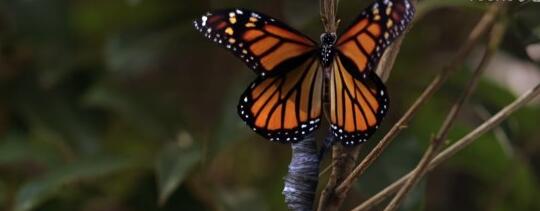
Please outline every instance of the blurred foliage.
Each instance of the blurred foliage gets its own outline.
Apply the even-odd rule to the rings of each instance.
[[[0,0],[0,210],[281,210],[286,210],[281,194],[282,184],[290,156],[289,146],[266,142],[246,128],[236,114],[237,99],[253,77],[252,73],[231,55],[202,38],[192,27],[191,20],[210,9],[234,7],[252,8],[279,18],[315,38],[322,30],[318,13],[318,0],[286,1],[248,1],[96,0],[92,1],[76,0]],[[539,210],[540,134],[536,127],[540,112],[539,104],[533,104],[516,113],[497,128],[498,133],[489,133],[441,167],[418,186],[401,210]],[[392,96],[392,108],[381,129],[367,145],[366,149],[373,145],[412,103],[441,67],[447,63],[486,7],[487,2],[460,0],[424,0],[418,4],[418,20],[407,36],[387,86]],[[349,208],[379,190],[411,169],[419,159],[431,135],[436,132],[449,108],[462,91],[474,67],[472,63],[463,67],[428,104],[424,106],[408,127],[359,181],[346,204]],[[509,87],[485,77],[473,98],[467,105],[450,135],[450,144],[485,120],[481,113],[493,114],[517,97]],[[515,1],[508,16],[510,27],[501,50],[522,61],[530,61],[523,49],[526,45],[540,41],[540,3]],[[369,1],[341,0],[339,14],[345,26]],[[324,184],[328,178],[325,174],[319,184]]]

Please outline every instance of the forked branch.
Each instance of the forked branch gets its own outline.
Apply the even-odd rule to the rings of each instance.
[[[430,171],[445,161],[449,159],[479,138],[482,135],[494,128],[513,113],[524,106],[529,102],[540,95],[540,83],[534,87],[520,96],[520,97],[502,109],[482,124],[447,148],[437,155],[428,165],[427,170]],[[412,171],[407,174],[396,181],[360,205],[354,208],[353,211],[357,211],[372,210],[372,208],[393,194],[408,180],[412,177],[413,173]]]
[[[490,38],[483,57],[480,63],[473,74],[463,93],[451,109],[436,136],[431,141],[426,151],[418,164],[409,180],[402,186],[400,190],[387,206],[384,211],[393,211],[397,209],[401,202],[410,191],[415,184],[421,179],[426,172],[429,163],[444,145],[443,144],[447,137],[449,132],[456,120],[458,115],[464,104],[469,98],[475,89],[479,80],[487,65],[491,60],[497,50],[505,30],[505,23],[500,22],[495,24],[491,31]]]

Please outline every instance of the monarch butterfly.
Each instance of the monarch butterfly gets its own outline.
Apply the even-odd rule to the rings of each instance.
[[[384,84],[374,71],[386,47],[398,36],[402,33],[414,14],[414,9],[409,0],[377,0],[361,13],[339,38],[333,33],[322,33],[320,46],[313,40],[274,18],[256,12],[243,9],[232,9],[209,12],[194,21],[194,27],[208,38],[228,49],[256,73],[257,77],[242,95],[238,107],[239,116],[256,132],[271,141],[282,143],[295,143],[319,127],[323,108],[323,100],[329,100],[330,106],[327,117],[330,122],[332,134],[345,146],[355,145],[366,141],[375,131],[388,110],[389,99]]]

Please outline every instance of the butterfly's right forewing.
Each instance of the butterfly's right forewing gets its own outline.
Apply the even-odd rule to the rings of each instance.
[[[300,65],[307,59],[307,55],[311,55],[316,49],[316,43],[306,36],[298,32],[290,27],[275,19],[259,13],[243,9],[231,9],[209,12],[198,19],[194,21],[194,26],[208,38],[228,49],[235,55],[244,62],[259,75],[264,77],[269,76],[276,76],[291,70]]]

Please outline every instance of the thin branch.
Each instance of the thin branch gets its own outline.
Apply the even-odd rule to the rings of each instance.
[[[535,87],[526,92],[510,104],[505,107],[489,119],[472,131],[437,155],[429,164],[427,170],[428,171],[432,170],[443,162],[449,159],[457,153],[472,143],[478,138],[495,127],[517,110],[524,106],[534,98],[540,95],[540,82]],[[397,191],[408,180],[412,177],[414,170],[413,170],[384,189],[360,205],[354,208],[353,211],[371,210],[376,205]]]
[[[465,57],[472,49],[484,33],[490,28],[494,21],[496,16],[501,8],[501,4],[496,3],[491,6],[488,9],[469,35],[463,46],[458,51],[456,56],[449,65],[438,74],[413,104],[401,118],[382,139],[356,167],[349,175],[337,188],[335,192],[340,195],[345,195],[350,189],[358,177],[363,174],[368,167],[379,157],[384,150],[399,133],[402,129],[406,128],[407,124],[418,110],[441,86],[445,82],[449,75],[455,71],[463,62]]]
[[[336,32],[339,22],[336,15],[338,6],[339,0],[320,0],[320,13],[325,32]]]
[[[451,109],[436,136],[432,140],[422,158],[413,171],[412,177],[404,184],[396,195],[386,207],[384,211],[393,211],[398,208],[402,201],[412,188],[425,174],[429,163],[444,145],[443,144],[447,137],[450,130],[454,124],[456,119],[464,104],[470,97],[477,86],[479,80],[487,65],[492,59],[498,48],[501,40],[504,34],[505,28],[504,23],[499,22],[493,26],[490,36],[490,39],[481,62],[473,73],[473,74],[463,93]]]
[[[333,145],[332,155],[333,165],[332,172],[325,188],[321,194],[318,210],[321,211],[329,211],[338,210],[341,205],[342,200],[335,197],[334,191],[338,184],[345,179],[347,175],[351,172],[354,166],[357,161],[360,149],[362,145],[350,148],[345,147],[340,144]]]
[[[516,155],[516,151],[510,142],[510,139],[502,127],[499,126],[494,129],[494,133],[497,140],[504,153],[508,158],[512,158],[513,160]],[[474,107],[475,112],[482,121],[486,121],[488,119],[492,116],[489,112],[484,106],[478,105]]]
[[[325,174],[334,166],[335,162],[336,161],[333,161],[319,173],[319,177],[321,177]]]

